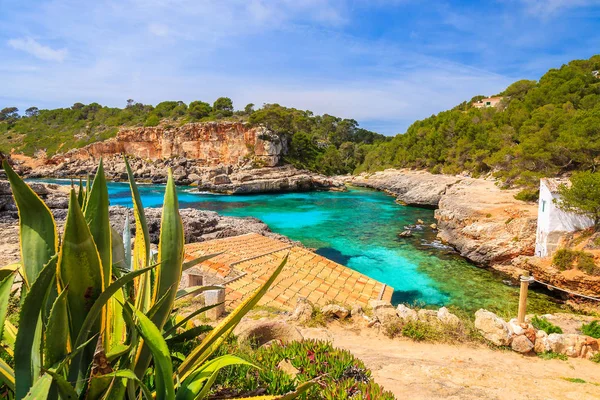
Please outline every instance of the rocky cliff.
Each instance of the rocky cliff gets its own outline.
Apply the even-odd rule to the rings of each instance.
[[[127,180],[127,173],[122,156],[127,154],[135,179],[156,183],[165,183],[168,169],[172,168],[176,184],[184,185],[197,185],[199,190],[233,194],[317,190],[344,190],[343,183],[315,173],[296,169],[290,166],[279,166],[287,149],[286,143],[263,127],[239,122],[210,122],[206,123],[190,123],[174,127],[164,124],[154,127],[123,128],[116,137],[46,159],[29,159],[21,155],[12,155],[18,173],[31,178],[51,177],[56,178],[76,178],[94,174],[101,157],[104,162],[104,168],[108,179],[114,181]]]
[[[233,165],[242,165],[252,161],[263,166],[276,166],[285,150],[285,143],[262,126],[253,126],[240,122],[210,122],[206,123],[189,123],[178,126],[172,126],[164,123],[156,127],[121,128],[116,137],[59,155],[48,160],[48,164],[55,165],[76,160],[92,160],[97,162],[99,158],[119,154],[124,154],[153,161],[178,157],[193,160],[200,166],[216,166],[220,164]]]

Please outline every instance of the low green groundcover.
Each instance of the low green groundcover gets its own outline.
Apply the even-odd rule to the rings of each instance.
[[[254,350],[239,348],[234,341],[219,350],[231,354],[235,354],[257,365],[260,369],[254,369],[247,366],[232,366],[222,370],[213,389],[213,399],[240,397],[263,394],[273,395],[284,394],[295,389],[298,384],[317,378],[318,384],[299,398],[304,399],[342,400],[347,399],[365,400],[369,399],[390,400],[395,398],[391,392],[386,391],[371,379],[371,373],[359,359],[354,358],[350,352],[334,348],[327,342],[307,340],[302,342],[294,342],[287,344],[274,344]],[[295,378],[278,366],[283,362],[288,362],[299,372]]]

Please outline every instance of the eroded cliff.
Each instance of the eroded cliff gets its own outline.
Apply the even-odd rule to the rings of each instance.
[[[153,161],[178,157],[195,160],[201,166],[216,166],[220,164],[233,165],[242,165],[251,161],[264,166],[276,166],[285,150],[285,143],[262,126],[253,126],[240,122],[208,122],[206,123],[189,123],[178,126],[174,126],[164,123],[156,127],[144,127],[124,128],[119,131],[116,137],[89,145],[51,158],[46,163],[55,165],[76,160],[94,160],[112,155],[123,154]]]

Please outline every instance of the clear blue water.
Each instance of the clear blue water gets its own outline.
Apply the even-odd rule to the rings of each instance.
[[[200,193],[192,187],[179,187],[180,206],[216,211],[224,215],[243,217],[252,216],[261,219],[274,231],[299,241],[326,257],[389,285],[395,289],[393,302],[431,306],[452,305],[471,311],[482,307],[499,312],[514,314],[517,307],[518,289],[505,283],[500,276],[488,270],[476,267],[435,241],[435,234],[428,226],[435,221],[432,210],[403,206],[394,202],[394,198],[383,193],[367,189],[352,188],[346,192],[324,192],[267,194],[235,196]],[[145,207],[161,207],[165,186],[140,184],[140,193]],[[129,186],[124,183],[109,183],[110,204],[132,207]],[[558,307],[543,293],[534,293],[529,297],[530,311],[541,312],[551,311]],[[415,231],[415,236],[409,239],[401,239],[397,235],[407,225],[416,223],[419,218],[425,222],[423,231]]]

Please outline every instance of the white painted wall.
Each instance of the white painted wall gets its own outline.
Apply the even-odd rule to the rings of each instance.
[[[556,238],[562,234],[587,228],[593,225],[593,220],[585,216],[576,213],[566,212],[558,208],[553,200],[561,198],[557,193],[552,193],[543,180],[540,180],[540,192],[539,197],[535,255],[541,257],[550,256],[556,243]]]

